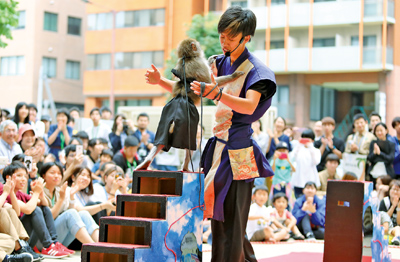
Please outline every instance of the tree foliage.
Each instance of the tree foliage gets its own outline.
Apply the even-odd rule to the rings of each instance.
[[[12,38],[11,32],[12,27],[16,27],[18,24],[18,17],[17,4],[19,3],[13,0],[0,0],[0,48],[4,48],[8,45],[2,40],[2,37],[4,37],[11,40]]]

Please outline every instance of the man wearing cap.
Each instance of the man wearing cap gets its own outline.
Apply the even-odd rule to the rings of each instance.
[[[348,153],[357,153],[363,155],[367,155],[369,154],[369,150],[370,144],[372,140],[376,140],[376,137],[372,134],[366,130],[367,121],[364,115],[360,113],[354,116],[353,121],[355,129],[355,134],[349,135],[347,138],[346,143],[346,147],[345,152]]]
[[[1,139],[0,140],[0,156],[7,157],[9,163],[11,163],[12,158],[16,155],[22,153],[21,147],[15,142],[15,139],[18,133],[17,126],[12,120],[7,120],[3,122],[2,122],[0,126]],[[0,173],[4,169],[5,165],[0,165]]]
[[[322,128],[324,133],[320,140],[314,142],[314,147],[319,148],[321,153],[321,162],[317,166],[318,173],[319,172],[325,169],[326,159],[328,155],[332,153],[338,156],[339,159],[341,159],[345,148],[344,141],[338,137],[334,137],[333,132],[335,129],[335,120],[331,117],[325,117],[321,120],[322,124]]]
[[[128,136],[124,143],[124,148],[123,148],[113,157],[113,161],[124,170],[125,173],[129,173],[130,178],[131,176],[133,171],[139,163],[138,155],[137,152],[139,144],[139,140],[136,137],[132,136]]]
[[[340,160],[338,156],[332,153],[327,155],[326,160],[326,169],[318,173],[320,180],[321,185],[318,188],[318,195],[325,195],[326,193],[328,180],[340,180],[340,178],[337,173],[336,170],[339,164],[340,164]]]

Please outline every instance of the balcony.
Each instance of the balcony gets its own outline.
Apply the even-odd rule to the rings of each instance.
[[[336,72],[360,71],[360,54],[358,46],[342,46],[338,47],[320,47],[312,49],[312,58],[311,71],[309,69],[309,48],[289,48],[288,53],[288,59],[287,72]],[[386,64],[384,68],[382,65],[382,46],[376,47],[365,47],[363,51],[363,57],[362,70],[369,70],[373,71],[386,70],[393,70],[393,47],[387,47],[386,52]],[[275,72],[285,72],[285,49],[274,49],[269,51],[269,67]],[[265,50],[257,50],[253,53],[262,61],[267,62],[267,54]]]
[[[365,0],[364,17],[364,22],[373,22],[382,21],[383,19],[384,12],[383,0]],[[387,3],[387,21],[390,23],[395,23],[394,8],[394,1],[392,0],[388,0]]]

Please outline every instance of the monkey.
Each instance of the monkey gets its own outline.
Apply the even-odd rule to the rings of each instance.
[[[171,70],[174,76],[180,79],[173,85],[172,92],[172,99],[164,106],[156,134],[154,146],[141,164],[134,170],[146,170],[150,165],[154,158],[161,150],[168,151],[171,146],[177,148],[186,149],[186,154],[184,162],[182,166],[182,171],[188,171],[191,151],[196,150],[196,137],[199,118],[198,112],[195,105],[199,105],[200,96],[196,95],[190,88],[190,83],[194,81],[211,83],[212,67],[215,72],[215,63],[217,56],[215,55],[206,60],[199,42],[194,39],[189,38],[180,42],[177,49],[177,56],[178,58],[176,66]],[[215,80],[218,85],[223,86],[235,80],[244,74],[244,72],[238,71],[230,75],[216,77]]]

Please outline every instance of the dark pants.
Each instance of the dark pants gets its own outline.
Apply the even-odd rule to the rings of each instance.
[[[45,248],[48,248],[52,243],[57,242],[57,235],[53,217],[50,209],[46,206],[37,206],[33,212],[29,215],[24,214],[21,221],[30,237],[29,244],[32,248],[35,246],[37,241],[39,240]]]
[[[97,225],[100,225],[100,218],[106,216],[107,216],[107,211],[108,210],[104,209],[93,215],[92,216]],[[90,206],[99,204],[103,204],[102,203],[98,201],[98,202],[89,201],[86,205],[86,206]],[[110,216],[114,216],[115,214],[115,213],[113,210],[110,214]]]
[[[213,239],[212,240],[212,262],[241,262],[245,261],[256,262],[257,260],[255,257],[253,249],[245,233],[251,201],[253,182],[247,183],[244,181],[232,181],[232,182],[224,202],[224,215],[225,221],[223,222],[211,219],[211,222]]]
[[[316,239],[324,239],[324,236],[325,228],[321,227],[317,227],[316,229],[312,229],[311,224],[311,219],[309,215],[306,215],[301,221],[297,223],[297,225],[299,229],[303,234],[303,235],[307,236],[308,233],[313,233]]]
[[[297,199],[303,195],[303,188],[295,187],[294,186],[294,190],[295,198]]]

